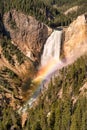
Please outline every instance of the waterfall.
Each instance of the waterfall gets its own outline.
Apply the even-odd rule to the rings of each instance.
[[[59,61],[60,57],[59,59],[60,55],[60,53],[61,41],[62,31],[60,30],[54,30],[54,31],[49,37],[47,40],[45,45],[44,46],[43,55],[42,53],[41,60],[41,66],[43,66],[47,64],[48,64],[49,60],[55,59],[55,60]]]
[[[19,113],[21,112],[25,112],[27,110],[27,106],[31,107],[30,108],[34,105],[33,104],[36,100],[38,96],[44,88],[43,86],[44,82],[44,79],[45,81],[47,75],[52,74],[50,73],[56,69],[54,69],[56,66],[59,67],[63,64],[60,64],[60,51],[61,43],[62,31],[60,30],[54,30],[54,31],[49,37],[47,40],[45,45],[44,46],[43,55],[42,53],[41,62],[41,67],[42,67],[40,71],[39,69],[40,73],[38,73],[38,76],[33,80],[34,82],[40,80],[42,80],[42,83],[41,83],[33,94],[31,98],[27,101],[25,105],[19,109]]]

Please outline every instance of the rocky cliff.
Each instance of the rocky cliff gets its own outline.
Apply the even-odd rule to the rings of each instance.
[[[65,58],[68,60],[66,61],[72,60],[72,61],[68,63],[72,65],[68,65],[67,63],[67,67],[65,67],[59,71],[57,72],[59,73],[58,77],[53,76],[53,78],[51,77],[50,83],[46,85],[47,84],[44,84],[44,88],[46,88],[46,92],[45,89],[40,96],[39,101],[33,103],[37,106],[34,106],[31,110],[30,108],[30,113],[28,113],[28,120],[30,121],[27,126],[31,127],[35,122],[36,121],[32,120],[37,118],[40,121],[40,118],[48,122],[44,124],[41,122],[37,123],[37,126],[41,126],[40,127],[42,130],[45,125],[45,129],[48,127],[48,129],[54,127],[55,130],[59,129],[60,130],[65,129],[65,125],[66,125],[66,129],[68,128],[74,130],[76,126],[76,129],[81,128],[82,130],[83,117],[84,113],[86,114],[86,106],[83,107],[82,103],[87,104],[87,20],[86,15],[81,15],[83,16],[79,16],[68,28],[67,27],[64,31],[65,36],[63,35],[64,36],[63,47]],[[40,116],[40,109],[42,113],[42,115],[45,113],[43,117]],[[84,119],[84,129],[86,129],[86,124]],[[78,123],[80,119],[81,119],[82,123],[78,126],[79,123]],[[78,113],[82,117],[77,119]],[[22,121],[25,121],[25,117],[24,115],[24,120]],[[63,121],[64,124],[62,125],[61,125]],[[76,120],[72,120],[75,118]],[[83,112],[83,114],[82,115],[82,110]],[[84,112],[83,110],[85,108]],[[67,123],[64,122],[67,121]],[[71,123],[68,122],[71,121]],[[77,124],[74,123],[78,122],[77,123]],[[63,126],[64,125],[64,127],[60,127]],[[30,118],[33,117],[32,119]],[[40,106],[41,104],[41,108]],[[82,109],[81,107],[82,105]],[[52,106],[52,110],[51,108]]]
[[[40,58],[43,48],[45,42],[48,37],[52,31],[52,29],[48,28],[45,24],[41,23],[38,21],[33,17],[26,15],[21,12],[15,10],[11,10],[3,15],[3,18],[0,18],[0,106],[2,105],[3,101],[4,98],[6,103],[7,104],[13,106],[15,109],[19,107],[21,105],[18,105],[28,97],[28,99],[30,94],[30,97],[35,88],[35,86],[31,84],[32,78],[34,78],[34,77],[36,73],[36,64],[37,66],[40,62]]]
[[[21,51],[33,61],[38,63],[40,60],[40,56],[42,52],[43,47],[46,40],[48,38],[49,32],[53,30],[50,29],[50,31],[48,27],[42,23],[41,23],[34,18],[35,17],[28,16],[22,13],[15,10],[13,10],[9,12],[4,15],[4,23],[6,30],[8,30],[9,33],[12,40],[14,44],[18,46]]]
[[[0,35],[0,107],[2,112],[3,107],[5,108],[10,105],[11,106],[16,109],[19,108],[21,103],[23,103],[25,96],[25,99],[29,98],[29,95],[32,95],[34,90],[36,89],[36,86],[31,83],[33,76],[35,76],[35,62],[37,65],[40,61],[40,58],[44,44],[46,40],[52,31],[52,30],[42,23],[38,22],[35,18],[26,15],[20,12],[13,10],[9,12],[4,14],[3,20],[4,24],[4,28],[6,31],[6,36],[4,36]],[[86,52],[87,52],[87,16],[85,15],[81,15],[83,16],[80,16],[64,30],[64,35],[63,40],[64,38],[63,45],[63,49],[65,57],[71,57],[71,61],[72,59],[73,61],[78,57]],[[52,89],[51,93],[49,90],[49,97],[53,97],[53,103],[55,98],[54,93],[56,96],[58,90],[58,86],[61,87],[64,82],[63,79],[65,80],[65,70],[60,81],[59,80],[55,82],[56,88],[54,85],[55,91],[55,93]],[[74,85],[76,85],[77,81],[77,71],[72,73],[74,75],[70,75],[71,73],[69,73],[73,71],[71,69],[67,76],[69,76],[66,81],[66,85],[70,83],[69,87],[70,87],[72,80],[73,76],[75,78]],[[78,73],[78,77],[81,73],[81,67],[79,66],[79,62],[78,60],[78,65],[80,69]],[[86,64],[86,57],[85,60],[85,70],[87,70]],[[81,82],[80,78],[78,78],[79,82],[80,86],[81,85],[80,80]],[[0,33],[2,33],[2,29],[0,27]],[[84,77],[86,78],[87,76],[82,75],[84,79]],[[52,87],[48,89],[51,91]],[[66,86],[63,88],[66,89]],[[86,71],[84,71],[85,73],[86,75]],[[50,100],[50,104],[51,102],[52,100]],[[70,76],[71,76],[71,80],[70,77]]]
[[[87,16],[86,14],[84,15],[79,16],[76,20],[74,20],[66,30],[65,28],[65,34],[64,39],[65,37],[64,41],[63,46],[64,44],[64,51],[65,57],[73,56],[71,57],[77,57],[84,53],[86,50],[87,52]]]

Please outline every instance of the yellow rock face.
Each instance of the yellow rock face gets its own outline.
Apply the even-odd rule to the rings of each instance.
[[[70,24],[70,26],[66,29],[65,34],[64,49],[65,58],[66,57],[71,55],[75,55],[74,54],[75,51],[79,51],[78,54],[80,52],[81,54],[81,50],[82,52],[84,47],[84,51],[87,50],[87,25],[85,15],[82,15],[78,17],[74,22]]]

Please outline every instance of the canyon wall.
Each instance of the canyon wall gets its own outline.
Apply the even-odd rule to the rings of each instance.
[[[49,28],[44,24],[36,20],[34,17],[26,15],[20,12],[13,10],[9,12],[4,15],[4,22],[5,28],[8,32],[9,33],[12,40],[14,44],[18,46],[20,50],[34,62],[38,62],[37,63],[40,61],[40,56],[42,52],[43,47],[48,37],[48,36],[52,31],[53,30]]]
[[[64,47],[63,45],[64,53],[65,57],[73,56],[71,57],[75,56],[77,57],[81,55],[86,51],[87,51],[87,15],[85,14],[80,16],[70,24],[68,28],[65,29],[65,34],[63,43]]]

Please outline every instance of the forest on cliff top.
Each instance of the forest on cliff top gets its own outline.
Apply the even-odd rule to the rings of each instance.
[[[4,12],[9,11],[12,9],[14,9],[24,12],[24,13],[35,17],[36,19],[41,21],[54,28],[54,27],[61,26],[66,26],[70,24],[73,20],[74,19],[78,16],[86,12],[87,12],[87,1],[85,0],[76,0],[78,1],[72,0],[1,0],[0,3],[0,11],[2,16]],[[65,12],[69,9],[73,7],[74,7],[77,6],[77,9],[72,11],[71,11],[65,15]]]

